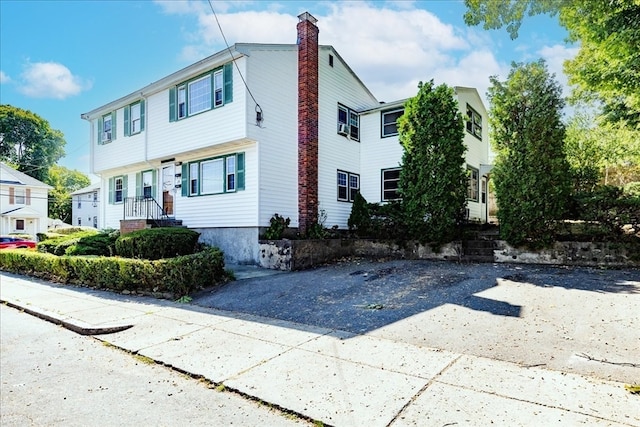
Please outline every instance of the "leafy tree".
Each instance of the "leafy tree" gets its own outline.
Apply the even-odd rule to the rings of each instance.
[[[561,121],[561,111],[564,105],[560,86],[549,73],[543,60],[526,64],[513,64],[507,80],[503,83],[494,76],[490,78],[492,84],[487,95],[491,103],[490,118],[492,144],[497,153],[493,174],[498,207],[498,216],[502,238],[515,245],[527,244],[534,246],[547,244],[554,240],[554,222],[564,215],[569,194],[569,166],[565,156],[563,145],[565,129]]]
[[[505,26],[512,39],[517,37],[519,28],[524,17],[540,14],[559,15],[559,21],[568,31],[570,41],[578,42],[580,46],[577,56],[565,62],[565,71],[568,75],[570,84],[575,85],[574,98],[597,100],[603,103],[605,116],[612,122],[620,122],[640,131],[640,48],[640,2],[636,0],[617,0],[605,1],[583,0],[562,1],[554,0],[465,0],[467,10],[464,16],[465,22],[469,25],[483,24],[484,29],[496,29]]]
[[[579,191],[592,191],[597,184],[624,186],[630,182],[640,181],[640,139],[638,133],[617,123],[603,122],[591,112],[579,111],[568,121],[565,143],[566,154],[576,180],[574,188]]]
[[[76,170],[70,170],[62,166],[54,165],[49,170],[48,175],[45,182],[55,188],[49,191],[49,217],[61,220],[66,223],[71,223],[72,207],[72,198],[71,193],[90,185],[90,179],[84,174]]]
[[[0,105],[0,159],[15,166],[18,170],[41,181],[46,181],[48,169],[64,156],[64,146],[66,142],[62,133],[58,130],[52,129],[47,121],[30,111],[7,105]]]
[[[464,134],[462,117],[455,99],[453,89],[443,84],[435,87],[432,80],[425,84],[420,81],[418,94],[406,102],[404,114],[398,121],[400,142],[404,148],[399,184],[408,232],[416,238],[424,241],[428,240],[437,245],[449,241],[455,237],[456,227],[464,217],[468,177],[463,167],[465,162],[464,155],[466,148],[463,143]]]

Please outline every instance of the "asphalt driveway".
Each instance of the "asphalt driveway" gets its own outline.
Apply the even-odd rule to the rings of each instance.
[[[311,270],[238,280],[218,288],[202,292],[194,297],[192,304],[291,321],[301,324],[333,328],[356,334],[364,334],[436,348],[569,372],[576,372],[624,382],[640,382],[640,269],[617,270],[513,264],[463,264],[428,261],[348,261]]]

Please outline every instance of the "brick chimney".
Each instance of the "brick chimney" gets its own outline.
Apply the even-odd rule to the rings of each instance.
[[[298,210],[299,232],[304,235],[318,219],[318,114],[318,75],[319,71],[318,50],[318,40],[319,28],[314,24],[318,21],[309,13],[305,12],[298,16],[300,21],[297,25],[298,45]]]

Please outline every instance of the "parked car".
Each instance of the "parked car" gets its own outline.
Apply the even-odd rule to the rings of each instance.
[[[0,236],[0,249],[4,249],[27,248],[36,248],[36,242],[31,240],[25,239],[20,237],[8,236]]]

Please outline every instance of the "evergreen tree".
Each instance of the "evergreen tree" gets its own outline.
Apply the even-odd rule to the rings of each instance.
[[[407,230],[413,236],[422,241],[428,241],[436,245],[450,241],[455,237],[457,226],[464,217],[466,203],[467,175],[463,167],[465,162],[464,155],[466,148],[463,143],[464,131],[462,116],[459,111],[453,88],[443,84],[436,87],[432,80],[425,84],[420,81],[418,94],[406,102],[404,114],[398,121],[400,142],[404,148],[399,184],[399,190],[402,200]]]
[[[561,114],[564,102],[561,96],[561,87],[549,73],[544,60],[525,64],[514,64],[506,81],[502,82],[492,76],[488,96],[491,104],[490,117],[492,143],[497,155],[493,175],[498,208],[501,236],[511,244],[536,246],[548,244],[554,240],[554,224],[565,212],[570,192],[570,175],[564,149],[565,128],[561,121]]]

